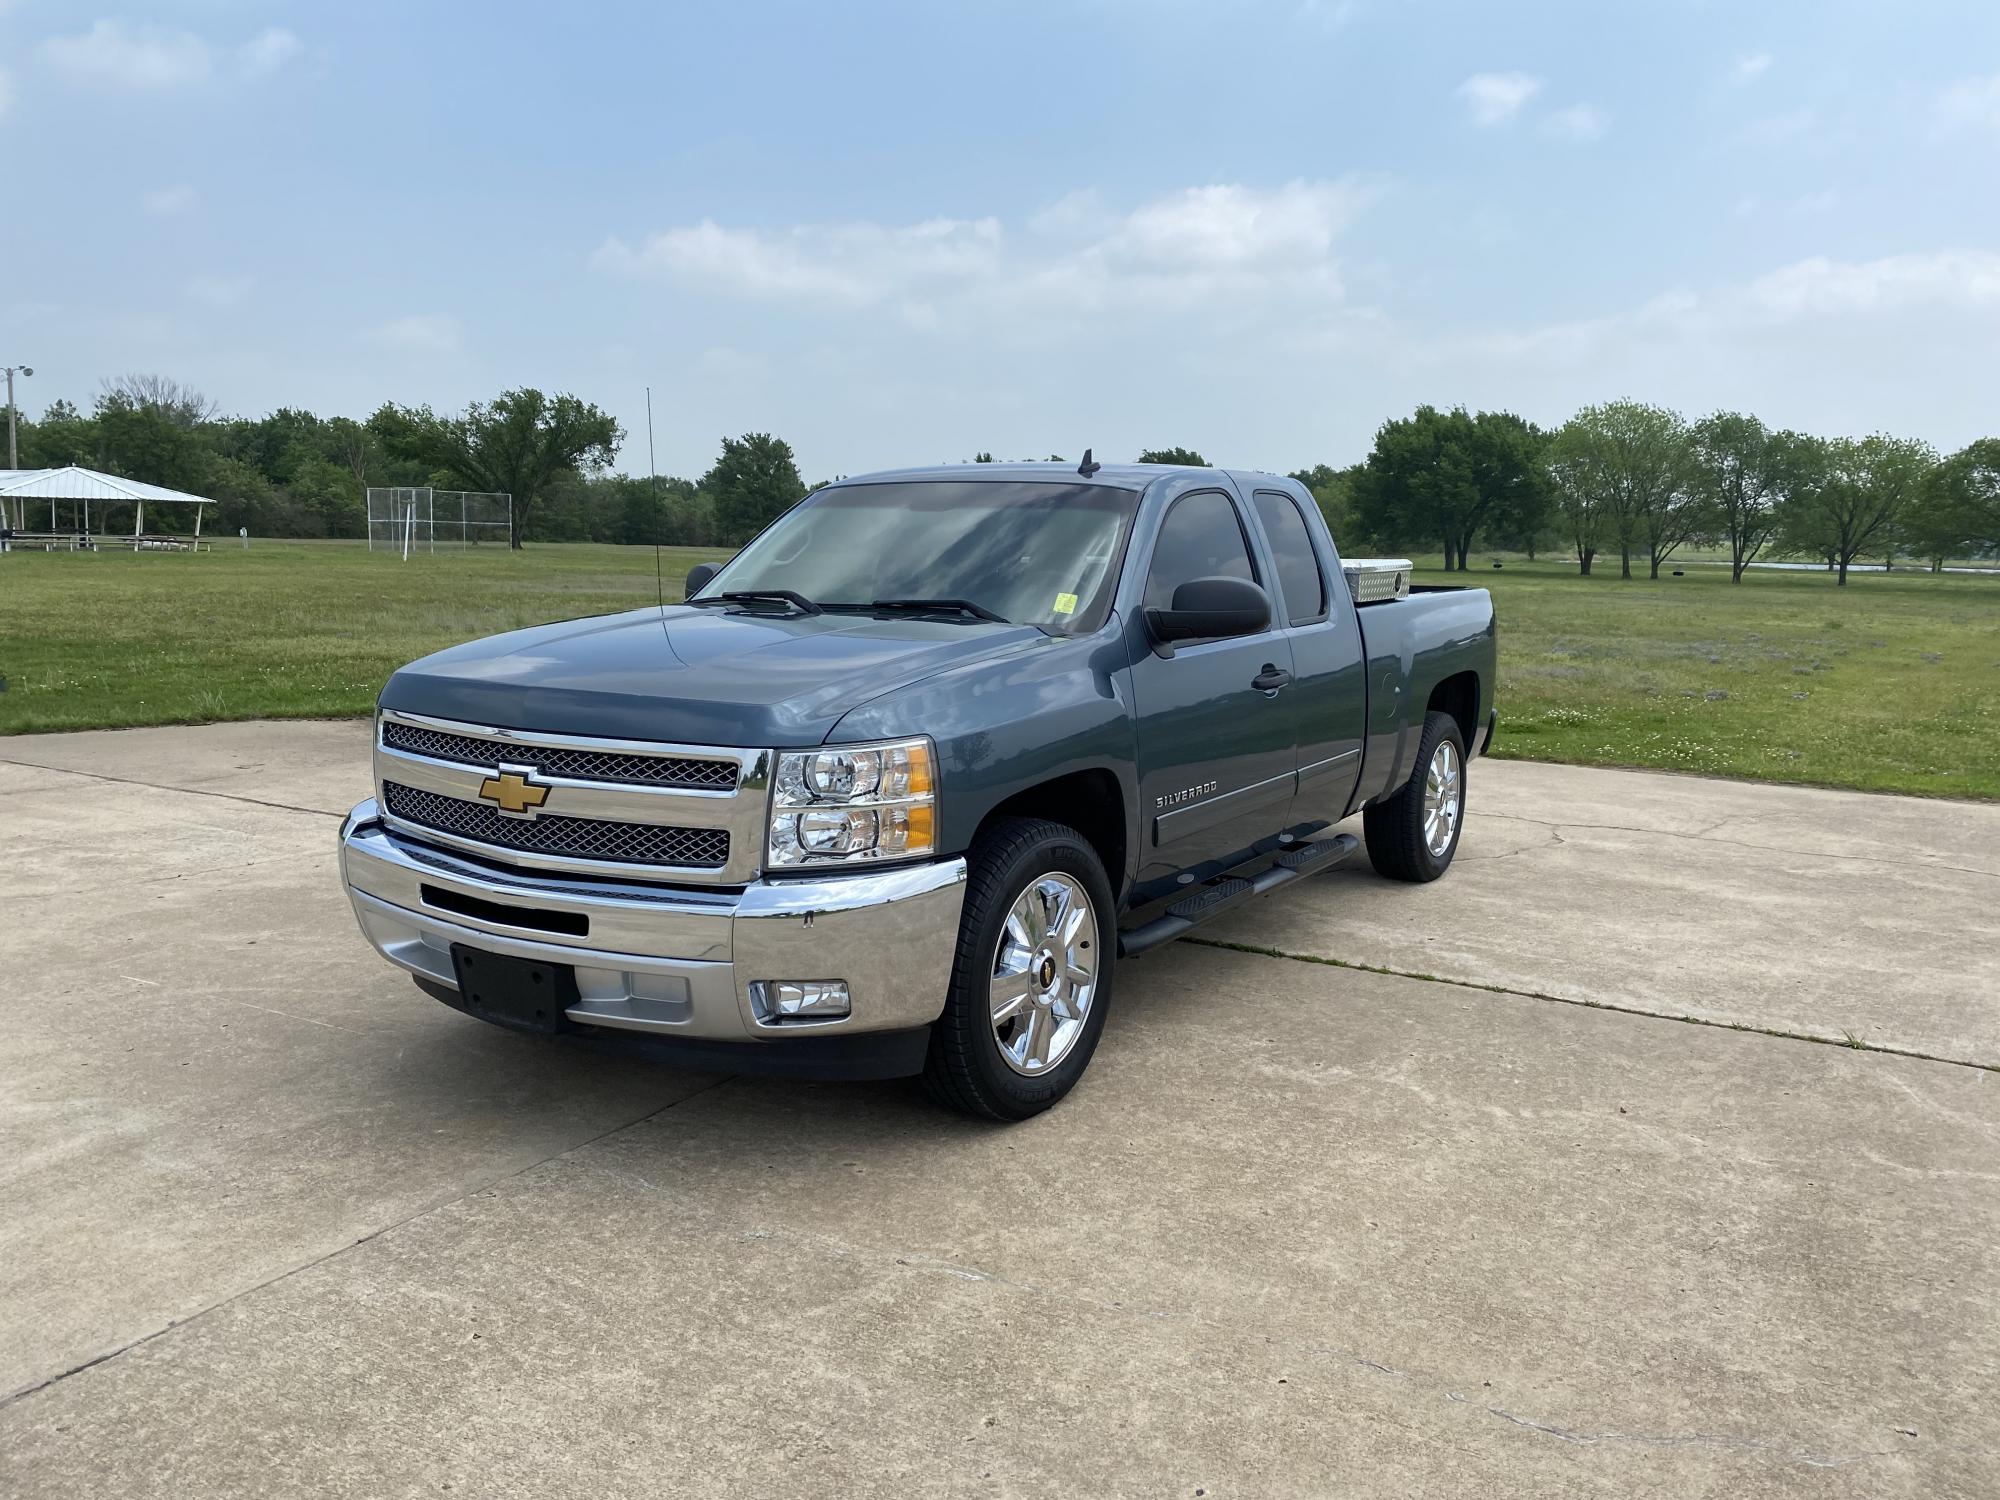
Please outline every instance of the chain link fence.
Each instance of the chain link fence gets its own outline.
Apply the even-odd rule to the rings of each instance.
[[[504,493],[445,490],[423,487],[370,487],[367,492],[368,550],[392,552],[404,556],[461,551],[480,546],[508,547],[512,534],[512,496]]]

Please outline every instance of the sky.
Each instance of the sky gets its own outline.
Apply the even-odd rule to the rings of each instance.
[[[94,0],[0,0],[0,363],[35,366],[19,395],[31,415],[59,396],[86,406],[109,375],[167,373],[249,416],[287,405],[363,416],[385,400],[453,409],[521,384],[574,392],[616,414],[628,432],[618,467],[645,473],[648,386],[661,473],[700,475],[727,434],[772,430],[792,442],[807,480],[970,456],[1131,458],[1144,447],[1193,446],[1215,462],[1280,471],[1360,460],[1379,424],[1424,403],[1510,409],[1552,426],[1589,402],[1632,397],[1696,414],[1734,408],[1825,435],[1893,431],[1950,449],[2000,430],[2000,4],[1667,0],[1499,5],[1486,0],[848,0],[835,4],[208,0],[103,8]]]

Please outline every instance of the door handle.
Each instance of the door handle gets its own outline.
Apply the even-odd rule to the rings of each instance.
[[[1280,668],[1272,664],[1265,664],[1262,670],[1252,681],[1253,689],[1263,692],[1274,692],[1293,682],[1292,671]]]

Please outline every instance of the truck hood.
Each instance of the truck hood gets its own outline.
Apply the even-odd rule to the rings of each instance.
[[[393,674],[380,697],[384,708],[511,729],[702,745],[778,747],[821,744],[840,717],[862,703],[961,665],[1050,643],[1035,627],[946,620],[884,619],[838,613],[803,616],[670,606],[524,629],[459,645],[420,659]]]

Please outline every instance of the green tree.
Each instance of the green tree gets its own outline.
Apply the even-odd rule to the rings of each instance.
[[[58,399],[50,404],[34,422],[23,420],[19,425],[19,447],[23,465],[32,468],[61,467],[73,464],[89,467],[102,467],[98,454],[99,434],[94,418],[84,416],[70,401]]]
[[[1481,412],[1475,416],[1474,480],[1487,503],[1482,523],[1494,534],[1516,545],[1525,545],[1532,555],[1534,540],[1547,524],[1551,501],[1546,463],[1549,435],[1540,428],[1509,412]],[[1472,539],[1469,533],[1460,540],[1458,571],[1467,571],[1466,552]]]
[[[1604,448],[1594,427],[1573,419],[1554,434],[1545,460],[1554,508],[1576,554],[1580,576],[1591,576],[1596,556],[1613,536],[1615,523],[1610,504],[1611,484],[1606,476]]]
[[[512,495],[511,547],[520,548],[537,500],[558,476],[602,471],[614,458],[625,434],[612,417],[573,395],[560,394],[552,398],[531,387],[502,393],[489,403],[471,403],[461,415],[437,415],[428,406],[406,407],[386,403],[370,420],[370,427],[389,452],[448,474],[469,488]]]
[[[2000,552],[2000,437],[1977,440],[1948,461],[1955,476],[1954,482],[1961,485],[1965,519],[1965,541],[1969,547],[1986,554]]]
[[[805,490],[790,444],[767,433],[749,433],[738,439],[724,438],[721,457],[699,483],[712,508],[721,543],[737,546],[747,541],[800,499]]]
[[[1921,442],[1876,435],[1862,440],[1801,438],[1792,442],[1792,488],[1781,509],[1780,542],[1788,550],[1826,557],[1843,587],[1853,561],[1873,546],[1889,544],[1906,512],[1915,505],[1937,463],[1935,452]]]
[[[1616,401],[1583,408],[1565,426],[1558,448],[1563,472],[1556,480],[1560,506],[1579,537],[1587,529],[1592,552],[1614,539],[1620,549],[1622,578],[1630,579],[1632,552],[1642,548],[1649,558],[1651,578],[1658,578],[1660,565],[1682,544],[1699,533],[1705,514],[1698,491],[1691,483],[1690,445],[1686,423],[1670,410],[1634,401]]]
[[[1936,466],[1903,518],[1899,534],[1912,554],[1927,559],[1934,573],[1942,570],[1946,558],[1967,553],[1988,553],[2000,548],[2000,439],[1980,439]]]
[[[147,409],[182,429],[192,430],[212,422],[218,414],[217,403],[193,386],[170,377],[155,374],[131,373],[101,381],[101,399],[112,399],[130,407]]]
[[[94,413],[100,464],[110,472],[171,488],[199,493],[215,456],[212,440],[169,408],[138,403],[125,394],[113,392],[99,397]]]
[[[1351,484],[1355,522],[1373,544],[1401,545],[1422,539],[1442,540],[1447,570],[1466,571],[1468,550],[1483,527],[1504,521],[1510,527],[1538,525],[1548,498],[1542,434],[1519,417],[1505,412],[1470,414],[1462,407],[1447,412],[1425,405],[1410,418],[1390,420],[1378,432],[1371,453]]]
[[[1785,450],[1788,439],[1771,433],[1757,417],[1720,411],[1696,423],[1690,431],[1693,481],[1702,504],[1708,511],[1711,530],[1730,545],[1733,583],[1740,584],[1745,568],[1771,540],[1778,526],[1780,499],[1785,491]]]
[[[1960,462],[1964,455],[1956,455],[1935,466],[1903,515],[1899,528],[1899,540],[1912,555],[1929,560],[1931,572],[1941,572],[1945,559],[1972,549],[1974,525],[1970,467]]]
[[[1195,450],[1181,447],[1171,447],[1162,449],[1142,451],[1137,459],[1138,463],[1179,466],[1208,467],[1207,460]]]
[[[1323,463],[1292,473],[1288,476],[1303,485],[1312,495],[1337,543],[1347,536],[1353,527],[1353,491],[1356,478],[1363,466],[1353,465],[1337,470]]]

